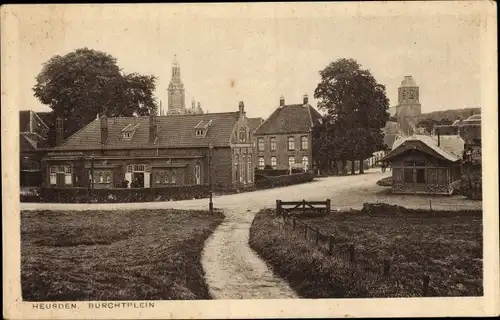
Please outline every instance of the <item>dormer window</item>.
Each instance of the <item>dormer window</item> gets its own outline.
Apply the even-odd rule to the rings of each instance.
[[[208,120],[201,120],[195,127],[195,135],[198,137],[202,137],[206,136],[208,129],[208,127],[212,124],[212,120],[206,121]]]
[[[120,131],[122,131],[122,135],[124,140],[131,140],[133,137],[136,131],[139,126],[139,124],[134,125],[130,124],[125,127],[125,128]]]

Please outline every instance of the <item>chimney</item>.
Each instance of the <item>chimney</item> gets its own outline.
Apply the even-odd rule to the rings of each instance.
[[[59,116],[56,119],[56,146],[60,145],[64,140],[64,133],[63,122],[63,118]]]
[[[239,103],[239,110],[240,116],[245,114],[244,107],[244,103],[245,102],[241,101]]]
[[[108,137],[108,119],[106,115],[102,115],[104,116],[100,117],[101,138],[101,144],[103,145],[107,143]]]
[[[283,95],[280,97],[280,107],[283,107],[285,104],[285,99]]]
[[[303,103],[304,105],[308,105],[308,96],[306,92],[303,97]]]
[[[149,119],[149,142],[154,144],[157,137],[157,128],[156,117],[154,114],[150,114]]]
[[[439,128],[440,127],[436,128],[437,138],[437,145],[439,148],[440,144],[440,138],[441,134]]]

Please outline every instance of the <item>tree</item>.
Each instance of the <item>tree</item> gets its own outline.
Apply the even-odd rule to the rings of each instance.
[[[93,120],[99,114],[105,114],[110,117],[140,115],[147,115],[157,110],[157,105],[153,95],[156,77],[148,75],[140,75],[136,73],[124,74],[117,65],[116,58],[106,53],[90,49],[82,48],[63,56],[55,55],[44,64],[42,69],[36,78],[36,83],[33,88],[34,95],[41,103],[49,106],[56,114],[64,119],[64,133],[66,138]],[[52,127],[50,137],[54,138],[54,131]]]
[[[363,161],[372,155],[374,151],[382,150],[384,145],[383,141],[384,135],[382,130],[389,118],[389,102],[385,92],[385,86],[378,83],[368,70],[363,69],[354,59],[340,59],[331,63],[324,69],[320,71],[321,81],[316,88],[314,96],[318,100],[318,109],[326,111],[336,134],[328,135],[328,139],[334,139],[330,143],[338,146],[340,159],[345,166],[346,160],[354,161],[360,160],[360,173],[363,173]]]

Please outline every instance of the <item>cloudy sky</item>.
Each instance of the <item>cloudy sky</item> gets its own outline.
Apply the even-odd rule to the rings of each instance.
[[[21,109],[48,110],[34,98],[31,89],[44,62],[54,55],[63,55],[77,48],[86,47],[106,52],[116,57],[123,71],[154,75],[158,77],[156,95],[166,106],[173,56],[177,55],[186,92],[186,105],[190,106],[192,97],[200,101],[203,108],[212,112],[237,111],[238,101],[243,100],[249,115],[267,117],[277,105],[283,93],[288,104],[301,102],[304,93],[308,93],[315,107],[316,101],[312,97],[315,88],[320,79],[318,71],[337,58],[354,58],[365,68],[370,70],[378,81],[386,86],[391,105],[397,104],[397,88],[405,75],[412,75],[420,87],[422,112],[479,106],[481,102],[480,79],[481,20],[474,10],[468,10],[471,14],[464,15],[464,8],[441,10],[420,7],[415,10],[403,5],[367,5],[334,3],[298,4],[277,4],[228,5],[139,5],[95,7],[81,6],[55,6],[26,9],[18,18],[19,45],[18,50],[18,95]]]

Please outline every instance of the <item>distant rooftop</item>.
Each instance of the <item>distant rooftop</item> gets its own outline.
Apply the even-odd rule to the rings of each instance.
[[[400,87],[417,87],[417,85],[412,76],[405,76],[402,82],[401,83]]]

